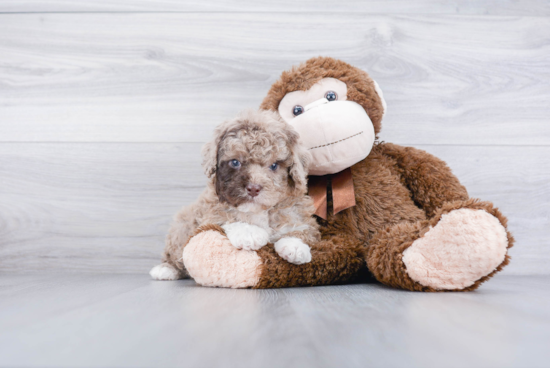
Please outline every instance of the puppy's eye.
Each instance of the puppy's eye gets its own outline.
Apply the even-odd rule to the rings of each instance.
[[[304,108],[300,105],[296,105],[295,107],[294,105],[293,111],[293,115],[296,116],[297,116],[303,113],[304,112]]]
[[[231,166],[233,168],[238,168],[242,165],[241,164],[238,160],[234,159],[229,161],[229,166]]]
[[[270,168],[272,171],[276,171],[278,169],[279,165],[278,163],[273,163],[270,167]]]
[[[325,98],[329,101],[333,101],[337,100],[338,96],[337,96],[336,92],[332,91],[329,91],[325,93]]]

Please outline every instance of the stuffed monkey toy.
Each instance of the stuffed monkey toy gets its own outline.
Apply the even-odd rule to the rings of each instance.
[[[200,284],[208,286],[243,288],[268,288],[338,284],[361,280],[369,274],[385,285],[415,291],[473,291],[509,263],[508,249],[513,245],[513,237],[507,230],[507,219],[490,203],[470,198],[466,190],[443,161],[421,150],[377,141],[386,107],[381,90],[367,73],[342,61],[324,57],[317,57],[287,71],[272,85],[260,108],[278,112],[283,119],[297,130],[313,157],[309,171],[308,190],[314,200],[318,222],[321,226],[322,241],[311,245],[312,262],[300,265],[290,264],[278,256],[270,244],[257,251],[238,250],[231,245],[218,225],[204,226],[189,241],[183,251],[183,262],[188,273]]]

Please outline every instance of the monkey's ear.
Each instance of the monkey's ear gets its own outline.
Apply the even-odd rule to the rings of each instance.
[[[293,182],[295,187],[294,189],[300,194],[305,194],[307,191],[307,182],[308,168],[312,159],[310,152],[299,142],[297,142],[292,149],[293,151],[292,159],[293,163],[289,169],[289,174]]]
[[[210,180],[214,176],[217,170],[217,163],[218,139],[215,139],[205,144],[202,148],[202,166],[206,175]]]
[[[373,81],[375,90],[379,97],[380,97],[383,109],[382,116],[382,117],[386,114],[387,110],[387,104],[384,98],[383,93],[380,87],[376,81],[374,79]]]

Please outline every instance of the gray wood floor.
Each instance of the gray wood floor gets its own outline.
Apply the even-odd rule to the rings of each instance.
[[[0,278],[0,366],[105,367],[454,367],[548,367],[550,354],[550,276],[499,276],[476,292],[424,294],[392,290],[377,284],[267,290],[238,290],[202,288],[190,281],[156,282],[143,275],[16,275],[2,274]]]

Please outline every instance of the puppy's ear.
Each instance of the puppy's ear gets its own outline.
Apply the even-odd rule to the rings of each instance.
[[[307,191],[307,182],[308,168],[312,159],[310,152],[302,145],[298,138],[297,133],[293,133],[297,136],[293,139],[292,152],[292,159],[293,163],[289,169],[289,174],[291,179],[294,184],[295,190],[300,194],[305,194]]]
[[[217,170],[217,160],[218,150],[219,138],[216,134],[216,137],[211,141],[205,144],[202,148],[202,166],[205,173],[208,178],[211,179],[213,178]]]
[[[217,171],[218,161],[218,157],[220,146],[228,134],[237,129],[241,123],[238,116],[237,118],[225,121],[215,128],[213,140],[205,144],[202,148],[202,155],[203,159],[202,164],[206,176],[210,179],[214,178]]]

